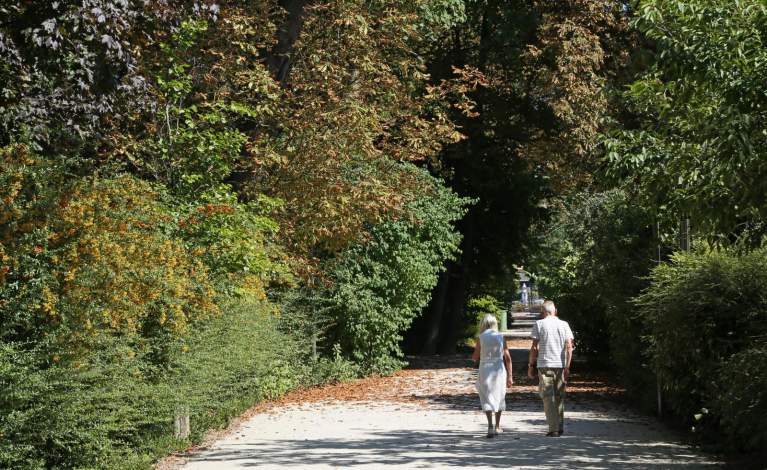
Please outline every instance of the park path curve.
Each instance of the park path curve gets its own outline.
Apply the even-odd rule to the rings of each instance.
[[[507,396],[507,410],[501,422],[506,432],[492,439],[485,438],[486,424],[473,386],[477,374],[466,357],[431,358],[390,377],[367,379],[295,392],[276,402],[257,406],[205,445],[184,455],[165,460],[157,466],[162,469],[207,470],[247,469],[391,469],[464,468],[493,469],[717,469],[720,465],[712,458],[687,445],[655,419],[632,412],[621,398],[621,390],[608,386],[597,377],[573,375],[568,389],[565,436],[547,439],[544,415],[533,384],[525,378],[516,378],[517,384]]]

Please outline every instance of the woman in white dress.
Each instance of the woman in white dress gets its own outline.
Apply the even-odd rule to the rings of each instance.
[[[498,324],[494,315],[486,315],[481,321],[479,327],[480,334],[477,339],[472,359],[479,362],[478,379],[476,383],[482,409],[486,414],[488,425],[487,437],[491,438],[503,431],[500,425],[501,412],[505,410],[505,402],[506,388],[513,385],[511,358],[506,348],[503,336],[498,333]],[[493,414],[495,414],[495,426],[493,426]]]

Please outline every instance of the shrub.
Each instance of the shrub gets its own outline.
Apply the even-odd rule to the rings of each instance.
[[[498,322],[500,329],[501,325],[501,313],[502,309],[500,301],[491,295],[485,295],[483,296],[471,298],[467,303],[466,314],[468,318],[466,322],[467,327],[463,336],[468,339],[476,338],[479,333],[478,329],[479,323],[484,316],[488,314],[494,315]]]
[[[186,331],[188,324],[218,313],[213,288],[209,281],[207,267],[188,253],[182,243],[168,234],[174,221],[159,201],[160,195],[148,184],[126,175],[110,178],[84,178],[70,184],[53,177],[61,170],[42,158],[29,154],[21,146],[4,150],[0,156],[2,187],[0,194],[5,202],[0,233],[2,260],[0,283],[0,339],[24,342],[33,339],[48,348],[53,360],[75,363],[86,360],[88,352],[112,337],[130,338],[136,353],[153,355],[158,362]]]
[[[45,355],[3,342],[0,346],[0,384],[4,391],[0,399],[0,466],[4,468],[106,468],[112,455],[120,452],[122,440],[152,418],[146,412],[154,409],[162,398],[161,393],[152,393],[152,386],[136,377],[135,364],[118,361],[108,364],[93,364],[75,369],[59,366],[50,367]]]
[[[767,333],[767,248],[741,254],[732,251],[701,248],[695,253],[676,253],[670,263],[661,265],[652,271],[652,284],[636,301],[643,320],[648,323],[649,333],[648,340],[654,366],[660,375],[665,401],[679,419],[705,432],[718,431],[720,423],[730,433],[724,437],[733,440],[755,426],[751,413],[764,405],[764,393],[755,389],[765,385],[764,375],[750,375],[763,369],[764,343]],[[743,444],[751,448],[766,437],[757,428]],[[700,413],[703,407],[711,413]]]
[[[636,318],[635,308],[629,301],[649,284],[646,278],[654,264],[657,243],[652,234],[652,220],[647,212],[635,204],[623,190],[616,189],[599,193],[581,195],[567,202],[551,220],[537,227],[539,249],[533,264],[537,279],[547,297],[555,301],[561,316],[571,324],[575,334],[576,354],[588,357],[594,363],[613,366],[632,393],[639,397],[648,396],[645,392],[654,388],[654,379],[640,339],[645,333],[644,324]]]
[[[738,450],[763,449],[767,446],[767,431],[764,427],[764,418],[767,414],[767,344],[761,343],[733,355],[716,372],[712,396],[713,401],[712,412],[719,420],[725,432],[726,439],[730,447]]]
[[[294,338],[278,331],[279,318],[269,313],[274,309],[264,302],[240,301],[223,307],[225,315],[212,319],[191,334],[173,362],[176,366],[160,376],[144,375],[142,360],[119,355],[102,355],[88,365],[75,369],[49,364],[44,356],[16,345],[6,343],[0,344],[0,421],[0,468],[110,468],[123,469],[150,468],[152,461],[167,452],[187,446],[189,441],[179,442],[173,436],[173,419],[177,410],[189,410],[191,425],[191,441],[197,442],[209,429],[225,425],[229,419],[261,400],[275,398],[298,385],[317,383],[332,376],[345,377],[343,370],[335,370],[339,363],[325,362],[319,371],[309,367],[301,348]]]
[[[444,262],[457,252],[461,236],[452,225],[463,213],[466,202],[424,171],[411,166],[405,166],[406,171],[414,172],[428,189],[427,193],[408,204],[409,217],[385,222],[372,228],[369,240],[356,244],[343,252],[329,264],[328,270],[333,284],[324,294],[317,305],[333,323],[327,334],[326,345],[339,344],[345,354],[361,365],[365,371],[388,373],[401,366],[400,336],[428,302]]]

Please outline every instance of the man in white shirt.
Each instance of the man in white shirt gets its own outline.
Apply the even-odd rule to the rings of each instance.
[[[573,347],[573,335],[568,323],[557,318],[555,305],[552,301],[548,300],[543,303],[543,319],[536,321],[531,332],[533,342],[529,353],[528,374],[530,378],[534,378],[534,366],[538,367],[539,392],[543,402],[548,428],[547,437],[558,437],[563,434],[565,386],[569,376]]]

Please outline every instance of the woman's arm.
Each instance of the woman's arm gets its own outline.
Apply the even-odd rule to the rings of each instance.
[[[507,387],[511,387],[513,384],[513,366],[510,354],[509,354],[508,350],[504,346],[503,355],[503,359],[507,374],[507,384],[506,382]]]
[[[472,356],[472,360],[476,362],[477,361],[479,361],[481,352],[480,347],[480,341],[477,337],[474,350]]]

